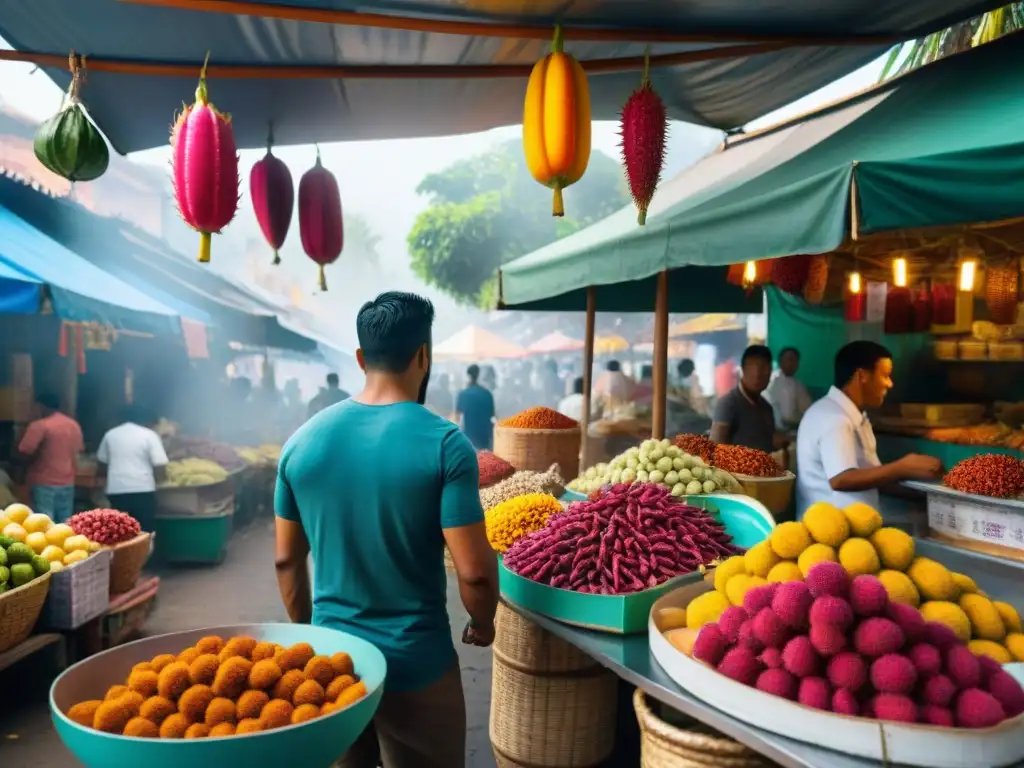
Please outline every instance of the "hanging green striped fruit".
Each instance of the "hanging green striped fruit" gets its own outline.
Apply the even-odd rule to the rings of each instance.
[[[70,61],[72,72],[72,80],[61,109],[56,115],[40,125],[34,139],[34,153],[42,165],[55,174],[71,182],[95,180],[104,174],[109,164],[109,154],[105,139],[86,113],[78,94],[82,80],[76,57],[72,54]]]

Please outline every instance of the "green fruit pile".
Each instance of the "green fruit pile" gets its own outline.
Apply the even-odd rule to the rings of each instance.
[[[48,560],[38,555],[26,544],[17,541],[9,537],[0,535],[0,594],[25,585],[50,571],[50,564]]]

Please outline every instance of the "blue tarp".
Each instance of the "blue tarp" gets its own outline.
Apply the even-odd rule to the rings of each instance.
[[[42,282],[34,277],[5,263],[0,262],[0,314],[32,314],[39,310],[42,291]]]
[[[48,286],[55,314],[65,320],[80,322],[98,322],[118,328],[164,335],[180,335],[180,319],[174,311],[85,260],[21,219],[5,208],[0,207],[0,266],[30,283],[44,283]]]

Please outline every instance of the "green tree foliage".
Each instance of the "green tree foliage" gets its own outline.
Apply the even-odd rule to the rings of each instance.
[[[442,290],[462,302],[492,308],[496,300],[496,272],[501,265],[600,220],[627,204],[629,199],[622,170],[616,161],[597,150],[593,151],[584,178],[564,192],[566,216],[558,219],[551,215],[552,193],[533,179],[526,166],[519,140],[510,140],[485,153],[456,162],[443,171],[426,176],[416,190],[419,194],[428,196],[431,205],[417,217],[408,239],[412,270],[423,281]]]

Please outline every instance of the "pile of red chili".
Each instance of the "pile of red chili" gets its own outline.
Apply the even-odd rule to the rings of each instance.
[[[964,493],[1000,498],[1014,498],[1024,495],[1024,462],[1011,456],[999,454],[987,454],[970,457],[957,463],[946,475],[943,482],[948,487]]]
[[[674,439],[675,445],[689,455],[698,457],[708,464],[713,465],[716,446],[707,436],[694,434],[679,434]]]
[[[513,465],[489,451],[480,449],[477,453],[479,472],[479,488],[486,488],[512,476],[517,471]]]
[[[726,472],[756,477],[777,477],[782,475],[783,471],[771,456],[766,452],[741,446],[720,444],[716,446],[713,465]]]
[[[521,412],[500,422],[499,426],[518,429],[563,430],[573,429],[579,426],[578,422],[552,409],[544,407],[534,407]]]

